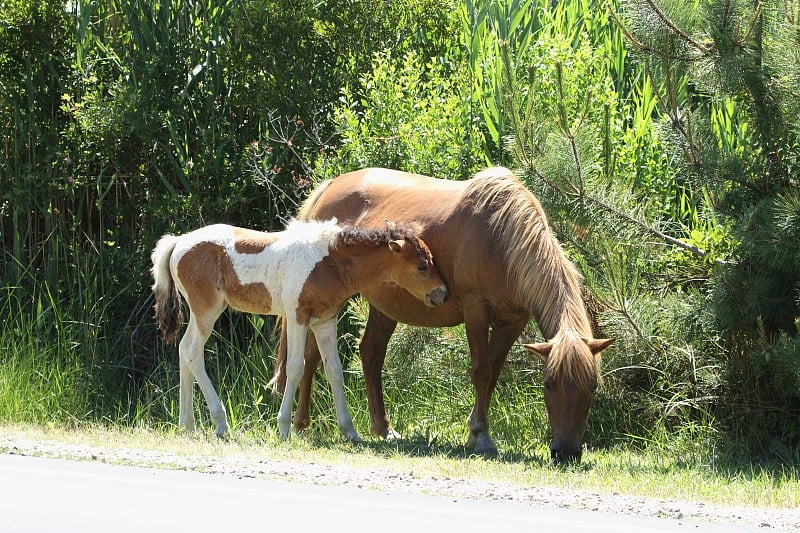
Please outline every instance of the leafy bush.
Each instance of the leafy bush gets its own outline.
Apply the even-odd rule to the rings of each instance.
[[[387,51],[375,55],[371,71],[360,80],[361,89],[356,92],[350,87],[344,88],[339,107],[335,108],[334,119],[340,141],[336,147],[334,158],[320,161],[317,171],[318,177],[332,177],[347,171],[372,166],[379,166],[453,179],[462,179],[469,176],[480,162],[480,154],[474,141],[481,133],[471,119],[469,106],[465,105],[464,82],[457,73],[435,62],[423,63],[424,57],[415,52],[409,52],[399,58]]]

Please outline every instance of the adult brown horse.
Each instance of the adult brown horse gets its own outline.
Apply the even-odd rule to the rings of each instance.
[[[299,219],[324,219],[336,217],[343,223],[372,228],[385,224],[385,220],[418,224],[448,290],[448,300],[442,305],[430,309],[394,284],[386,283],[363,292],[371,307],[359,351],[366,381],[372,433],[387,438],[397,437],[385,412],[381,376],[388,341],[398,322],[426,327],[445,327],[464,323],[471,356],[471,374],[476,399],[469,420],[470,440],[477,454],[494,455],[498,449],[489,434],[487,418],[491,398],[509,350],[533,315],[547,342],[523,346],[544,360],[544,397],[553,434],[551,456],[555,461],[580,460],[589,407],[600,380],[601,351],[613,341],[593,338],[590,323],[581,295],[579,274],[549,230],[547,219],[538,201],[508,169],[497,167],[483,171],[468,181],[450,181],[385,169],[367,169],[345,174],[317,186],[298,212]],[[320,358],[314,342],[307,342],[305,371],[294,425],[299,430],[309,425],[308,406],[314,371]],[[274,383],[282,384],[284,349],[279,347]]]

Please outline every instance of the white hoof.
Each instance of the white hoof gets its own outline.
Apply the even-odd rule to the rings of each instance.
[[[382,436],[383,439],[389,441],[397,441],[402,439],[402,436],[392,428],[389,427]]]

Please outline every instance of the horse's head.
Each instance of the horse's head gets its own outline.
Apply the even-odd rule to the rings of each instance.
[[[394,282],[430,307],[442,304],[447,296],[447,288],[434,264],[432,254],[423,240],[415,236],[406,236],[405,238],[390,240],[388,244],[390,250],[397,255],[398,261],[394,271]]]
[[[600,383],[600,352],[612,343],[612,339],[586,339],[573,334],[559,334],[549,342],[532,344],[523,344],[524,348],[539,355],[544,363],[544,398],[553,434],[553,440],[551,444],[551,459],[557,463],[580,461],[582,452],[582,440],[586,427],[589,408]]]

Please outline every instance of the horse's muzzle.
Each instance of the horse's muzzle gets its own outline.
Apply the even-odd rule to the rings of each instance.
[[[440,286],[430,292],[426,294],[426,304],[429,306],[437,306],[443,304],[447,297],[447,290],[445,286]]]

